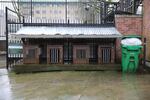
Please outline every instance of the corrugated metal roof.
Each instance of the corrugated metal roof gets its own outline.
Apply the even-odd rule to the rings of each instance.
[[[17,33],[13,34],[14,36],[24,38],[115,38],[123,36],[117,31],[118,30],[114,27],[22,27]]]

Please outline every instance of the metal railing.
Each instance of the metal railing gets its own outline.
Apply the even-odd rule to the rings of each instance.
[[[22,42],[21,39],[17,39],[11,36],[12,33],[16,33],[23,25],[24,21],[24,16],[20,15],[19,14],[19,17],[15,11],[10,9],[6,7],[5,10],[5,18],[6,24],[5,22],[6,28],[6,50],[7,54],[6,52],[7,63],[6,66],[8,70],[8,67],[13,65],[20,61],[21,60],[23,56],[22,53],[22,49],[15,49],[19,47],[17,46],[22,46]],[[13,16],[13,17],[11,16],[12,14]],[[16,52],[17,51],[19,52]]]
[[[15,16],[11,14],[9,14],[13,19],[14,20],[21,15],[23,15],[25,18],[25,23],[56,23],[75,24],[103,24],[102,17],[105,17],[105,10],[104,1],[94,2],[83,1],[69,2],[70,1],[66,2],[59,2],[41,1],[43,2],[36,0],[37,1],[32,0],[30,1],[20,0],[19,2],[15,1],[14,2],[8,1],[0,1],[4,18],[5,18],[5,7],[7,7],[11,9],[18,14]]]

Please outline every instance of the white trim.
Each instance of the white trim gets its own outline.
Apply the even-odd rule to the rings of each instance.
[[[6,40],[6,37],[0,37],[0,41]]]
[[[23,49],[23,47],[21,46],[8,46],[9,49]]]

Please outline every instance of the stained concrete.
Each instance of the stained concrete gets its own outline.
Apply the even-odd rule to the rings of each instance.
[[[132,74],[124,75],[120,72],[110,71],[74,71],[52,72],[43,73],[23,74],[15,74],[11,72],[8,73],[5,69],[0,69],[0,100],[150,100],[150,75],[148,74],[144,74],[142,75],[138,74],[136,75]]]
[[[0,54],[0,68],[4,68],[6,65],[6,55]]]

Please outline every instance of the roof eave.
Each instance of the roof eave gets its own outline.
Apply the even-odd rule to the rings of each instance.
[[[123,36],[121,34],[117,35],[25,35],[22,34],[18,35],[14,35],[14,37],[19,38],[34,38],[32,39],[40,38],[44,38],[42,39],[49,38],[53,38],[51,39],[56,38],[56,39],[59,38],[120,38]]]

